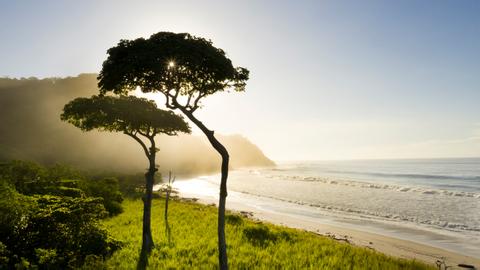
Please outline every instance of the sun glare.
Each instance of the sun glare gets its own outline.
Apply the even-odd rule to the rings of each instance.
[[[140,88],[138,86],[133,93],[135,96],[143,98],[147,98],[147,99],[155,101],[155,102],[159,107],[164,104],[165,101],[164,100],[162,95],[158,93],[153,92],[147,93],[142,92]]]

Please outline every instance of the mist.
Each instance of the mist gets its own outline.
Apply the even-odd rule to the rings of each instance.
[[[20,159],[35,161],[44,164],[63,163],[84,169],[126,172],[137,172],[145,169],[148,163],[139,144],[125,135],[106,132],[83,132],[71,125],[60,120],[60,115],[65,104],[76,97],[88,97],[98,93],[96,74],[82,74],[76,77],[39,79],[33,78],[12,79],[8,78],[0,78],[0,160]],[[205,174],[217,172],[220,165],[220,157],[210,146],[207,140],[201,136],[183,135],[171,137],[164,135],[157,138],[157,145],[160,149],[157,160],[161,174],[171,171],[178,175],[192,175]],[[263,154],[261,150],[247,139],[240,135],[234,135],[224,136],[220,135],[219,139],[229,150],[231,158],[230,164],[231,168],[263,166],[271,166],[275,164]]]

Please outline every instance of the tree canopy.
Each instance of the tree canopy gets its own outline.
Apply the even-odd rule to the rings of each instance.
[[[139,133],[145,136],[155,136],[156,134],[163,133],[169,135],[175,135],[179,132],[190,133],[190,128],[184,120],[182,116],[177,115],[171,111],[167,111],[157,108],[154,102],[146,99],[133,96],[121,96],[117,97],[109,96],[93,96],[90,98],[78,98],[65,105],[61,119],[70,123],[84,131],[89,131],[93,129],[97,129],[101,131],[106,131],[121,132],[133,134]]]
[[[201,98],[230,88],[236,91],[244,91],[249,74],[247,69],[240,67],[234,67],[224,51],[213,46],[211,41],[184,33],[159,32],[147,39],[141,38],[133,40],[121,40],[118,45],[107,50],[108,58],[104,61],[102,70],[98,77],[102,94],[111,91],[118,94],[122,94],[140,87],[143,92],[150,92],[159,91],[167,97],[167,106],[171,107],[179,102],[178,96],[186,96],[182,106],[192,113],[199,107]]]

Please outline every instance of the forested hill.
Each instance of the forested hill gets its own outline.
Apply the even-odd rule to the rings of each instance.
[[[122,134],[116,134],[104,132],[83,132],[69,124],[60,121],[60,114],[65,103],[79,96],[87,97],[98,93],[96,74],[82,74],[76,77],[39,79],[33,78],[20,79],[0,78],[0,160],[20,159],[36,161],[45,164],[64,163],[87,169],[118,170],[125,172],[143,170],[147,163],[140,146],[130,138]],[[178,174],[198,174],[214,172],[218,170],[220,159],[207,142],[202,136],[189,136],[184,135],[177,137],[160,136],[157,141],[160,152],[157,160],[160,166],[160,171],[172,170]],[[247,166],[270,166],[275,164],[265,156],[260,149],[245,138],[239,135],[218,137],[229,148],[231,159],[231,168],[237,168]]]

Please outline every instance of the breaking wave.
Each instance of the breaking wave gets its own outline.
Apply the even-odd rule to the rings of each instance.
[[[438,228],[451,231],[467,231],[480,232],[480,226],[474,226],[458,222],[450,222],[445,220],[439,219],[434,220],[420,217],[394,214],[371,211],[338,206],[334,205],[317,203],[309,203],[299,200],[293,200],[267,195],[260,195],[255,193],[244,191],[239,192],[253,196],[267,198],[290,203],[318,208],[326,211],[339,213],[348,216],[355,215],[364,218],[369,218],[399,222],[409,222]]]
[[[357,181],[334,179],[329,177],[325,177],[289,175],[264,175],[268,178],[273,178],[278,180],[299,181],[311,181],[334,185],[339,185],[357,187],[363,188],[382,189],[392,190],[400,192],[413,192],[431,195],[441,195],[448,196],[467,197],[480,198],[480,193],[478,192],[457,191],[450,189],[439,189],[429,188],[417,186],[410,186],[390,184],[380,183],[376,183]],[[447,188],[456,188],[460,187],[466,189],[470,187],[456,184],[454,185],[444,184],[439,186],[444,186]]]

